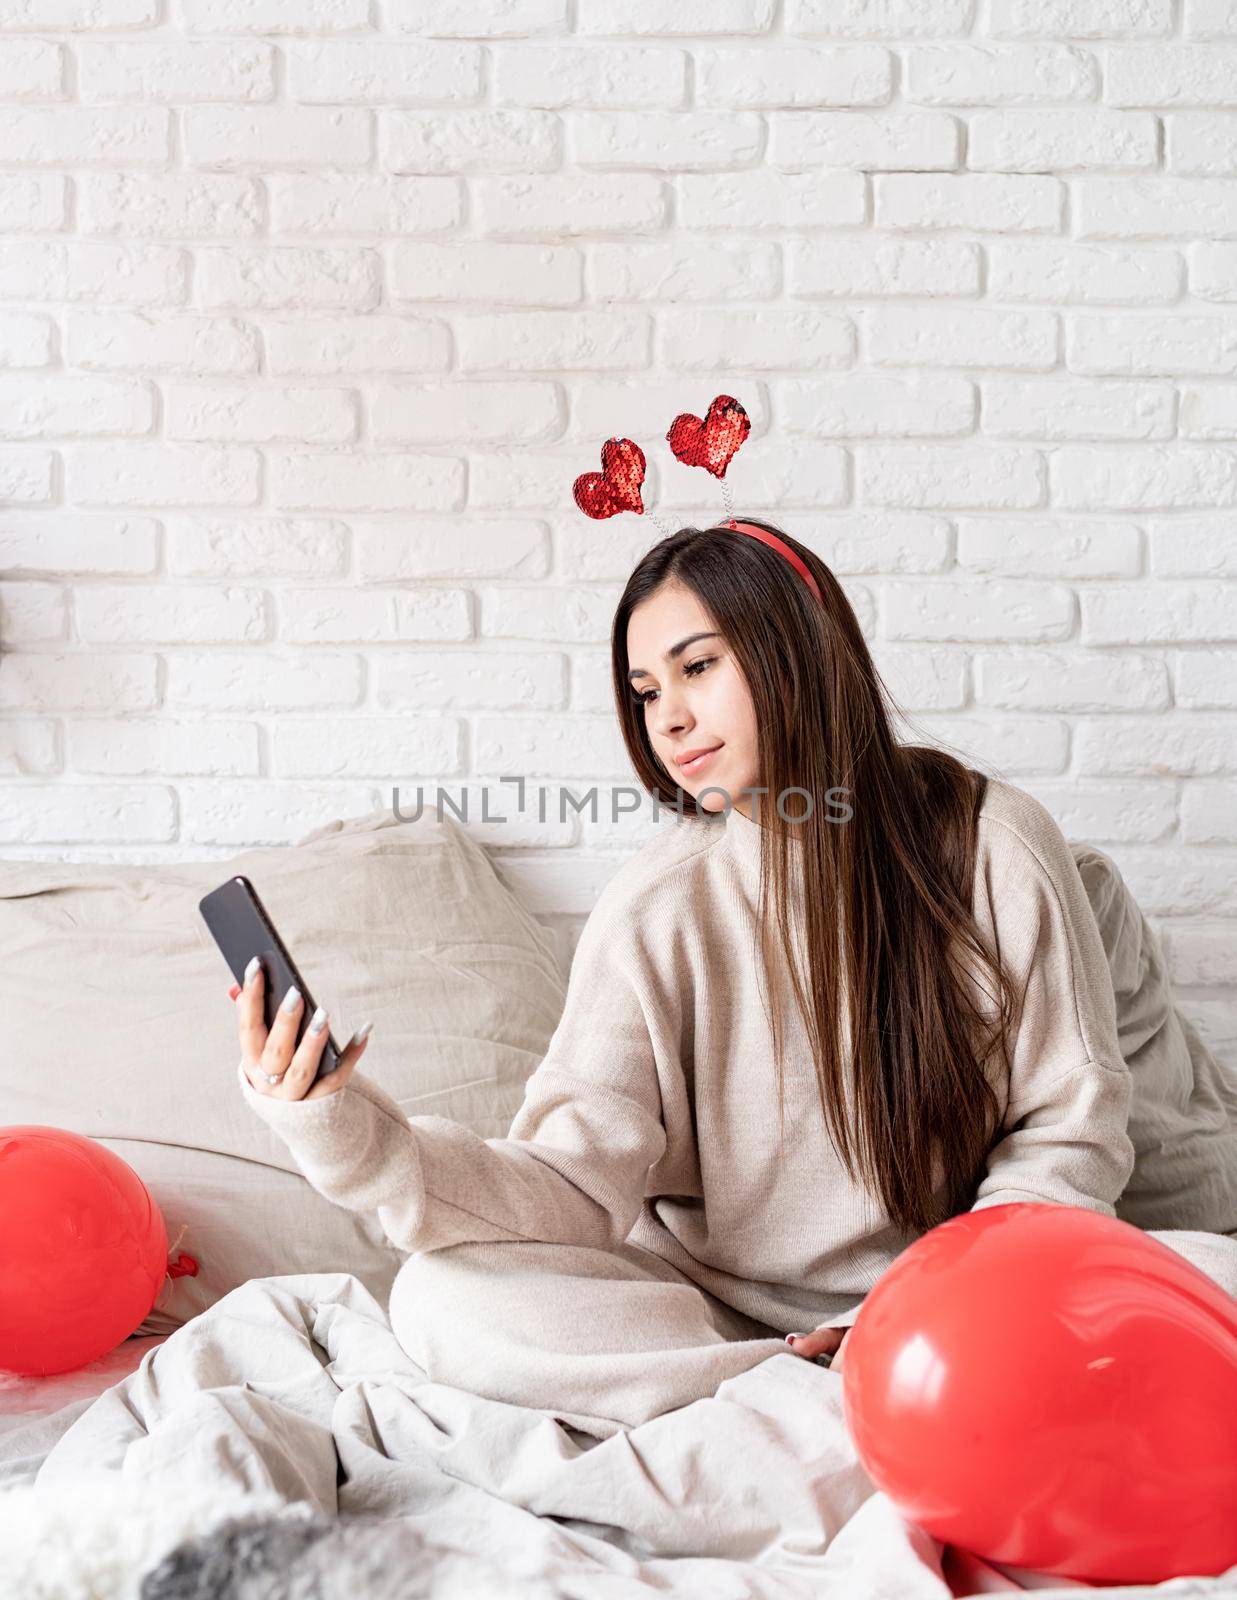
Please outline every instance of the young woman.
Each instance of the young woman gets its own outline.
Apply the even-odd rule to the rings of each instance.
[[[961,1211],[1016,1201],[1058,1202],[1112,1215],[1136,1159],[1126,1128],[1132,1082],[1118,1047],[1113,987],[1102,942],[1069,846],[1048,811],[1028,794],[936,750],[895,741],[891,706],[847,597],[824,562],[770,524],[751,522],[783,547],[734,527],[687,528],[655,545],[632,572],[613,623],[612,654],[616,712],[642,785],[685,816],[662,814],[652,838],[608,882],[577,943],[563,1016],[506,1139],[484,1140],[445,1117],[412,1116],[356,1068],[365,1040],[350,1042],[337,1073],[310,1089],[325,1034],[309,1032],[294,1052],[300,997],[264,1030],[260,973],[239,993],[240,1085],[247,1102],[286,1142],[313,1187],[342,1206],[376,1212],[393,1243],[410,1253],[391,1291],[390,1321],[405,1350],[435,1379],[546,1412],[601,1437],[714,1392],[719,1383],[778,1353],[833,1355],[882,1272],[920,1234]]]

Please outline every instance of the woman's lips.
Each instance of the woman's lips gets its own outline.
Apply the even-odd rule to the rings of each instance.
[[[718,745],[715,749],[708,751],[680,767],[681,775],[693,775],[702,769],[723,746]]]

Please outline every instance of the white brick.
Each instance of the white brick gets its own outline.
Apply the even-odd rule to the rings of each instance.
[[[261,190],[253,178],[186,174],[84,173],[77,180],[79,226],[86,233],[161,238],[241,238],[256,235],[263,228],[265,209]]]
[[[659,331],[660,358],[670,367],[685,370],[759,370],[848,366],[854,357],[854,328],[849,318],[810,308],[764,309],[759,317],[728,309],[709,311],[663,311]]]
[[[81,97],[85,100],[157,102],[210,101],[264,101],[274,98],[274,52],[268,44],[184,40],[170,35],[159,40],[78,42],[76,53]]]
[[[1190,776],[1237,771],[1237,716],[1195,714],[1181,711],[1158,716],[1107,716],[1079,723],[1076,732],[1076,769],[1083,774],[1148,774]]]
[[[0,242],[0,299],[98,303],[102,298],[116,306],[174,306],[186,299],[187,257],[182,249],[151,244],[121,245],[90,241],[11,241]]]
[[[906,97],[909,101],[957,105],[1043,104],[1096,100],[1101,76],[1092,52],[1065,45],[956,44],[911,46],[906,51]]]
[[[1066,364],[1075,372],[1108,375],[1228,374],[1237,370],[1237,316],[1193,315],[1181,312],[1158,315],[1073,315],[1066,319]]]
[[[549,573],[549,542],[542,522],[524,519],[481,519],[469,514],[466,527],[447,518],[437,524],[418,521],[411,533],[406,520],[388,521],[352,518],[356,574],[364,582],[412,579],[509,576],[520,579],[543,577]]]
[[[1198,298],[1225,301],[1237,299],[1237,244],[1194,244],[1189,251],[1189,275],[1191,292]]]
[[[256,503],[258,492],[258,452],[241,447],[212,449],[145,444],[112,443],[107,445],[77,445],[66,453],[66,477],[70,498],[79,505],[172,506],[250,505]]]
[[[1237,47],[1221,45],[1159,42],[1155,44],[1112,45],[1107,52],[1105,79],[1105,98],[1110,104],[1148,107],[1186,105],[1233,105],[1233,84],[1237,73]]]
[[[947,450],[929,446],[903,445],[866,445],[855,454],[859,500],[892,506],[995,509],[1043,505],[1045,473],[1043,458],[1037,450],[987,445],[980,447],[953,445]]]
[[[1055,232],[1061,229],[1065,191],[1059,179],[1047,176],[988,174],[894,174],[874,177],[876,221],[881,228],[955,228],[983,232]]]
[[[206,585],[175,585],[160,581],[149,584],[113,585],[102,584],[80,587],[74,598],[78,634],[86,643],[205,644],[260,640],[266,637],[263,593],[257,589],[213,587]]]
[[[1173,32],[1173,0],[991,0],[986,29],[994,36],[1027,37],[1109,38],[1122,39],[1134,36],[1164,36]]]
[[[67,219],[66,198],[66,180],[63,176],[16,173],[0,174],[0,233],[47,232],[63,228]]]
[[[1220,985],[1231,991],[1237,983],[1237,926],[1229,920],[1173,929],[1171,950],[1170,975],[1174,985]],[[1182,836],[1190,842],[1237,843],[1233,822],[1237,817],[1237,795],[1231,785],[1192,783],[1186,786]],[[1191,807],[1189,801],[1202,802]]]
[[[1181,391],[1179,429],[1181,437],[1205,439],[1237,439],[1237,386],[1220,385],[1212,387],[1183,386]]]
[[[174,576],[231,579],[273,576],[339,578],[346,572],[348,531],[345,523],[330,519],[303,519],[253,516],[245,517],[172,517],[167,520],[167,570]]]
[[[243,33],[318,34],[369,30],[369,0],[178,0],[181,25],[188,32],[231,34]],[[109,11],[115,10],[115,0],[109,0]]]
[[[561,713],[553,717],[479,716],[475,719],[476,764],[482,769],[502,773],[519,773],[531,779],[566,774],[566,788],[577,807],[587,805],[592,777],[630,779],[630,763],[613,717]],[[574,810],[570,798],[553,793],[548,797],[547,814],[557,816],[562,803],[569,818]],[[579,773],[589,774],[589,780],[580,779]]]
[[[1124,652],[1119,655],[1037,649],[1033,651],[979,654],[974,663],[976,704],[1010,709],[1081,712],[1162,710],[1170,704],[1166,663],[1155,656]]]
[[[0,53],[0,98],[7,100],[40,100],[60,97],[64,92],[64,53],[61,46],[51,41],[31,39],[9,39]]]
[[[417,589],[373,590],[323,588],[281,591],[278,598],[280,639],[295,643],[379,643],[423,640],[437,642],[472,638],[468,596],[458,589],[425,587]]]
[[[813,511],[798,524],[795,516],[777,517],[778,524],[817,550],[837,574],[868,573],[876,574],[927,573],[944,571],[950,562],[949,521],[943,517],[876,510],[819,514]]]
[[[0,107],[0,145],[8,162],[54,166],[151,166],[169,162],[171,147],[171,112],[158,107],[80,107],[66,104],[53,107]]]
[[[33,505],[49,502],[53,494],[53,476],[54,456],[51,451],[0,447],[0,503],[7,501]]]
[[[712,175],[684,175],[676,180],[679,225],[697,232],[767,229],[781,229],[792,233],[803,228],[840,228],[865,222],[867,215],[864,177],[859,173],[780,174],[764,168],[746,172]]]
[[[787,288],[795,297],[862,296],[869,298],[916,297],[975,297],[980,291],[980,249],[975,243],[943,238],[906,238],[869,232],[861,239],[825,236],[817,240],[789,240],[786,247]]]
[[[3,0],[0,4],[0,26],[9,31],[27,28],[42,30],[80,31],[104,28],[110,30],[135,27],[159,22],[159,0],[109,0],[103,15],[93,0]]]
[[[1203,178],[1188,180],[1177,177],[1132,176],[1123,178],[1090,177],[1078,179],[1073,188],[1076,233],[1080,236],[1136,237],[1178,236],[1237,237],[1237,186],[1224,181]]]
[[[0,516],[0,569],[11,575],[46,572],[73,574],[151,574],[156,568],[159,524],[151,517],[120,517],[59,511],[32,514],[12,513]]]
[[[1067,638],[1072,628],[1074,611],[1072,592],[1064,586],[1050,583],[952,580],[929,583],[886,582],[881,589],[883,637],[945,641],[1048,641]]]
[[[189,440],[263,443],[278,441],[331,444],[353,440],[357,435],[357,402],[352,391],[321,386],[296,388],[261,385],[238,387],[219,385],[172,385],[165,390],[165,431],[168,438]]]
[[[994,437],[1044,439],[1166,439],[1173,434],[1174,396],[1170,386],[1089,383],[1078,380],[1038,380],[992,378],[982,385],[983,433]]]
[[[172,790],[164,785],[112,785],[77,782],[29,782],[0,787],[0,838],[20,843],[134,841],[171,841],[175,836],[175,808]]]
[[[499,7],[480,4],[475,0],[401,0],[400,6],[387,14],[387,25],[393,32],[407,32],[426,37],[519,37],[541,33],[564,33],[569,31],[567,0],[507,0]],[[769,7],[773,0],[742,0],[749,11],[755,2]]]
[[[267,452],[269,495],[279,509],[437,511],[459,509],[464,493],[463,463],[454,457],[395,452],[367,455],[351,449],[345,453],[305,453],[273,449]]]
[[[546,585],[535,588],[517,587],[483,589],[480,593],[480,635],[485,638],[531,639],[548,642],[595,644],[608,640],[610,625],[617,594],[613,589]],[[585,764],[576,762],[576,771]]]
[[[480,99],[482,50],[475,44],[426,42],[404,43],[385,39],[336,39],[292,44],[286,47],[290,97],[298,102],[416,103],[451,106]]]
[[[61,764],[57,749],[57,725],[54,721],[7,717],[0,724],[0,775],[14,778],[53,773],[59,770]]]
[[[923,714],[916,718],[916,731],[922,730],[929,744],[934,737],[942,741],[950,754],[972,751],[984,769],[995,769],[1022,787],[1029,787],[1024,778],[1046,773],[1060,774],[1069,762],[1070,725],[1067,719],[1021,713],[1002,717],[971,711],[961,715]]]
[[[949,36],[967,32],[972,21],[975,0],[937,0],[929,7],[916,0],[787,0],[786,32],[797,34],[824,34],[833,36],[884,37],[894,39]]]
[[[886,437],[911,436],[944,437],[973,432],[977,408],[974,385],[962,379],[938,375],[905,378],[876,373],[860,372],[832,376],[827,380],[788,380],[779,386],[783,401],[781,412],[785,430],[836,438],[851,436]]]
[[[390,442],[477,445],[530,442],[557,437],[561,431],[561,408],[558,386],[550,382],[459,382],[429,385],[373,383],[367,387],[371,438],[379,442]]]
[[[74,711],[89,713],[148,710],[155,706],[157,698],[157,661],[153,655],[123,654],[92,654],[84,651],[67,654],[6,654],[3,671],[0,675],[0,706],[25,712]]]
[[[1052,502],[1056,505],[1100,510],[1209,507],[1237,504],[1237,453],[1216,448],[1145,444],[1135,449],[1106,448],[1095,445],[1063,446],[1050,457]]]
[[[780,251],[777,243],[736,239],[725,252],[702,247],[689,238],[677,241],[629,244],[600,241],[589,245],[587,261],[588,298],[602,304],[617,300],[702,302],[767,300],[776,297],[780,284]],[[529,287],[543,280],[533,277]],[[504,298],[513,297],[510,285]]]
[[[1206,175],[1228,174],[1237,171],[1237,116],[1224,111],[1190,112],[1172,112],[1164,117],[1166,165],[1175,173]]]
[[[848,456],[845,448],[819,440],[772,435],[761,441],[759,458],[739,455],[726,474],[736,500],[764,519],[779,519],[784,508],[803,507],[819,508],[846,503],[850,498]],[[716,490],[701,469],[694,469],[670,460],[656,505],[681,511],[687,517],[694,515],[702,497],[709,508],[708,519],[715,522],[721,514]]]
[[[894,170],[904,168],[922,171],[931,168],[951,169],[959,164],[960,142],[958,120],[943,113],[918,112],[901,108],[885,113],[834,111],[776,111],[770,120],[768,161],[775,167],[798,169],[816,167]]]
[[[301,781],[287,785],[267,779],[251,783],[177,783],[181,821],[179,839],[184,842],[246,848],[266,844],[283,846],[296,843],[303,836],[331,822],[367,814],[386,801],[374,784],[309,783]]]
[[[602,108],[674,108],[686,105],[686,52],[667,46],[644,46],[625,43],[601,44],[594,42],[584,45],[499,44],[491,53],[494,100],[503,106],[554,109],[571,107]],[[703,103],[714,97],[699,95]]]
[[[452,305],[470,302],[555,306],[579,305],[583,299],[583,265],[580,250],[566,245],[492,242],[394,244],[389,257],[390,297],[396,300],[442,302]]]
[[[22,314],[14,310],[7,310],[0,320],[0,368],[32,368],[49,366],[51,359],[51,341],[52,323],[46,316]]]
[[[969,123],[968,166],[978,169],[1024,173],[1099,168],[1138,169],[1157,166],[1157,129],[1155,116],[1151,113],[1072,109],[1064,112],[1039,108],[1033,111],[994,111],[977,113]]]
[[[272,714],[283,711],[352,707],[360,704],[364,690],[363,660],[358,654],[320,650],[275,651],[253,645],[240,652],[220,649],[182,654],[173,652],[166,657],[166,704],[170,709],[235,710]]]
[[[971,572],[1049,578],[1137,577],[1141,573],[1139,530],[1134,524],[1030,518],[1022,519],[972,519],[959,519],[957,534],[957,559],[959,567]]]
[[[486,234],[550,234],[554,239],[612,231],[642,231],[661,228],[667,219],[667,187],[656,175],[628,173],[621,176],[572,172],[567,174],[476,178],[471,189],[479,222]]]
[[[186,315],[149,315],[113,311],[96,313],[78,312],[68,318],[67,361],[74,368],[143,371],[200,375],[207,373],[231,374],[254,372],[257,367],[257,341],[254,329],[237,320]]]
[[[448,118],[439,111],[423,112],[388,108],[379,111],[378,136],[381,169],[389,171],[452,175],[512,171],[525,174],[556,169],[562,162],[561,119],[545,111],[500,107],[479,109],[453,108]]]
[[[153,391],[150,383],[88,378],[79,374],[56,376],[14,376],[0,379],[0,438],[23,439],[77,438],[104,435],[142,435],[150,432],[154,423]]]
[[[1108,842],[1161,840],[1174,831],[1176,820],[1176,785],[1170,781],[1156,783],[1144,777],[1136,782],[1064,779],[1060,783],[1038,782],[1026,787],[1049,810],[1068,840],[1098,843],[1106,849]]]
[[[1237,4],[1232,0],[1184,0],[1185,10],[1183,30],[1189,36],[1207,38],[1222,38],[1237,35]]]
[[[764,142],[763,123],[755,116],[742,116],[729,111],[683,110],[668,112],[654,111],[576,112],[567,125],[569,160],[583,167],[647,167],[662,170],[717,170],[751,163],[760,156]]]
[[[775,0],[712,0],[707,8],[696,7],[687,15],[673,8],[667,8],[662,0],[576,0],[576,30],[582,35],[632,34],[700,37],[715,34],[765,33],[771,29],[776,9]],[[422,5],[439,10],[440,0],[421,0]]]
[[[1194,576],[1237,577],[1237,542],[1233,537],[1233,519],[1222,513],[1211,517],[1155,520],[1147,522],[1151,572],[1157,576]]]
[[[876,666],[898,705],[912,712],[962,710],[966,696],[966,660],[963,653],[944,648],[890,645],[880,641],[869,641]]]
[[[873,44],[812,46],[797,42],[789,46],[775,45],[758,49],[700,46],[695,51],[697,85],[696,98],[701,105],[783,109],[797,107],[888,104],[892,93],[892,59],[888,50]]]
[[[257,726],[253,723],[213,720],[179,721],[163,718],[88,721],[70,726],[68,737],[68,768],[77,773],[122,776],[188,775],[219,776],[256,776],[260,770]]]
[[[651,356],[652,330],[650,319],[645,314],[615,313],[592,309],[585,311],[515,311],[490,315],[459,314],[455,319],[459,369],[465,372],[595,370],[646,367]]]
[[[273,374],[321,374],[337,379],[345,375],[370,372],[421,372],[446,370],[450,361],[450,337],[445,323],[436,320],[370,313],[362,317],[330,319],[297,317],[289,321],[269,323],[263,330],[269,372]]]
[[[304,719],[282,718],[272,731],[272,771],[280,777],[374,777],[387,784],[428,772],[447,773],[459,771],[461,759],[461,731],[458,719],[426,716],[377,717],[352,715],[342,719],[319,715]]]
[[[888,306],[866,307],[863,314],[864,341],[870,360],[876,364],[1011,368],[1025,370],[1042,370],[1056,365],[1058,340],[1057,317],[1048,310],[1019,311],[977,306]]]
[[[1192,650],[1183,652],[1172,660],[1176,702],[1182,707],[1198,709],[1237,709],[1237,648],[1224,650]]]
[[[402,178],[390,175],[360,176],[272,174],[269,183],[272,200],[272,231],[276,234],[302,233],[317,238],[341,235],[371,234],[401,236],[424,232],[438,232],[461,225],[463,218],[463,194],[459,180],[436,177]]]
[[[360,312],[377,306],[381,297],[380,261],[374,250],[361,248],[293,246],[264,247],[207,247],[198,251],[195,284],[197,303],[205,309],[240,307],[265,310],[348,309]]]
[[[67,630],[67,591],[59,585],[29,581],[0,584],[0,636],[7,645],[64,640]]]
[[[283,105],[242,107],[204,107],[187,109],[182,116],[185,153],[188,165],[211,168],[253,167],[268,170],[286,165],[299,170],[309,167],[356,168],[369,163],[373,141],[373,114],[366,109]]]
[[[993,241],[988,245],[988,293],[998,301],[1038,302],[1055,306],[1075,303],[1138,304],[1175,301],[1179,298],[1184,275],[1181,257],[1171,249],[1092,246],[1065,241],[1018,240],[1009,242]]]
[[[520,709],[562,709],[566,703],[566,656],[559,652],[524,653],[492,650],[482,651],[383,651],[373,666],[374,703],[385,710],[403,713],[425,710]]]
[[[1146,590],[1138,586],[1089,587],[1080,592],[1083,643],[1097,645],[1237,641],[1237,589],[1217,583],[1163,581]]]

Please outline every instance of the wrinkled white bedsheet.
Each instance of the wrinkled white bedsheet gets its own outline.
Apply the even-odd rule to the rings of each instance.
[[[144,1354],[139,1367],[93,1399],[0,1432],[0,1485],[77,1486],[85,1473],[124,1479],[136,1488],[159,1483],[200,1486],[203,1497],[267,1492],[338,1514],[363,1513],[409,1520],[438,1545],[482,1556],[520,1577],[551,1576],[573,1597],[662,1596],[698,1600],[951,1600],[939,1543],[905,1521],[859,1466],[844,1423],[841,1376],[786,1352],[721,1385],[717,1394],[599,1442],[543,1414],[428,1380],[398,1345],[382,1308],[352,1274],[332,1273],[252,1279]],[[1224,1577],[1105,1589],[1107,1598],[1237,1594],[1237,1565]],[[1030,1576],[973,1564],[987,1592],[1022,1590]],[[1038,1600],[1075,1600],[1082,1585],[1038,1578]]]

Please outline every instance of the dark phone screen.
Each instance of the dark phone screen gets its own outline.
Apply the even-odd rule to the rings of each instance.
[[[300,989],[304,1003],[296,1038],[298,1046],[317,1006],[251,883],[243,876],[233,877],[199,901],[199,909],[237,982],[243,985],[245,969],[255,954],[261,960],[265,973],[264,1022],[269,1032],[280,1003],[292,983]],[[328,1031],[315,1081],[336,1068],[341,1052]]]

